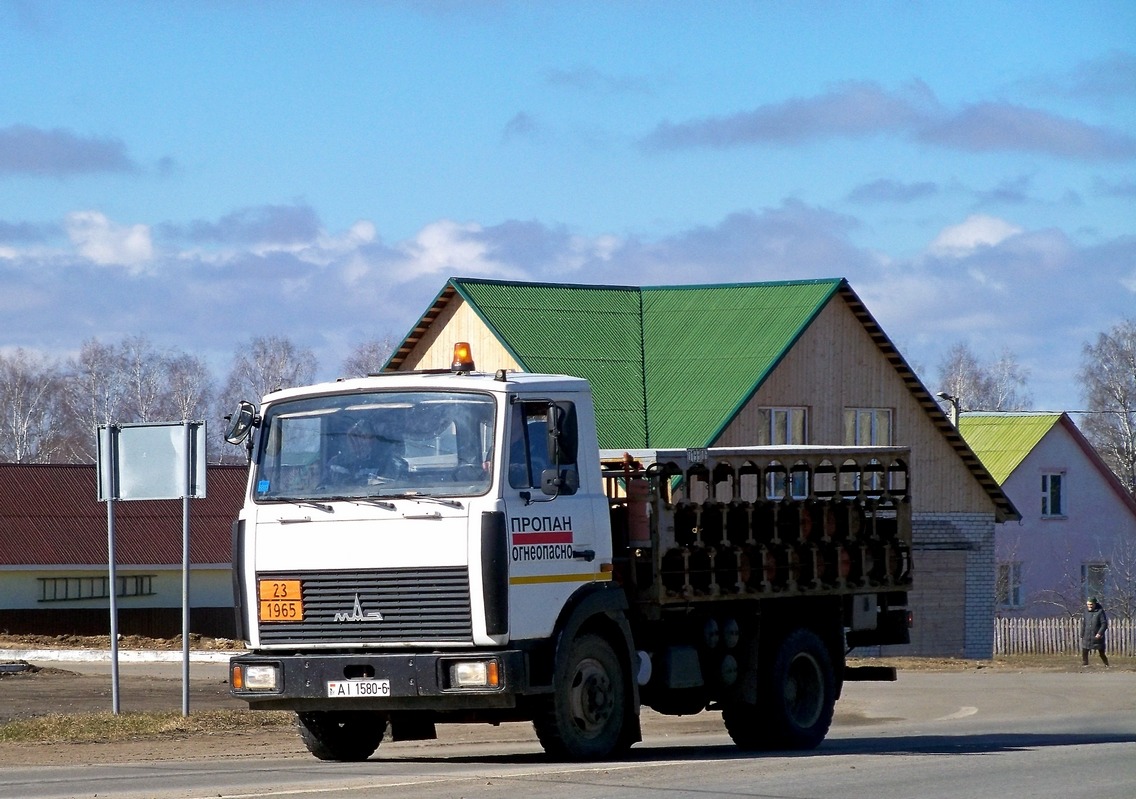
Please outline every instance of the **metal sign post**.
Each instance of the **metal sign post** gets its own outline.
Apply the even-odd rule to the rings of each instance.
[[[119,500],[183,499],[182,558],[183,715],[189,715],[189,650],[190,498],[205,498],[206,476],[206,427],[204,421],[184,421],[173,423],[151,423],[98,426],[98,499],[108,502],[108,566],[110,585],[112,702],[114,714],[119,714],[117,624],[117,581],[114,545],[114,503]]]
[[[182,498],[183,511],[182,554],[182,642],[183,653],[182,676],[183,681],[182,704],[183,717],[189,715],[190,618],[190,505],[191,487],[189,476],[193,474],[195,452],[191,423],[184,422],[185,473],[187,477]],[[204,496],[204,481],[201,488]]]
[[[117,489],[114,470],[112,466],[113,456],[117,443],[117,427],[99,427],[98,434],[98,465],[99,475],[98,484],[102,487],[105,474],[109,491],[106,492],[107,500],[108,554],[108,583],[110,626],[110,656],[112,691],[112,713],[117,716],[120,712],[118,637],[117,584],[115,544],[115,500]]]

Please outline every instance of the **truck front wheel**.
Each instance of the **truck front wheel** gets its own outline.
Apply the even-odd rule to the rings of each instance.
[[[758,692],[760,698],[758,706],[741,703],[727,705],[722,712],[727,731],[738,746],[744,749],[783,749],[800,750],[816,748],[823,740],[831,724],[835,703],[835,682],[831,658],[821,639],[810,630],[796,629],[781,642],[772,661],[759,670],[761,681]]]
[[[322,760],[352,762],[366,760],[376,751],[383,738],[388,719],[384,714],[371,711],[315,711],[297,713],[297,725],[302,740],[311,754]]]
[[[626,711],[627,693],[624,677],[619,660],[610,644],[599,635],[587,634],[575,639],[570,646],[563,673],[557,675],[553,692],[533,721],[538,738],[546,753],[556,757],[581,760],[605,758],[620,746]]]

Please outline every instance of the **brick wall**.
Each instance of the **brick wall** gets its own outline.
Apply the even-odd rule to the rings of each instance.
[[[909,598],[915,621],[911,646],[890,648],[888,653],[987,659],[993,656],[993,627],[995,592],[994,514],[968,513],[925,513],[913,515],[913,536],[914,586]]]

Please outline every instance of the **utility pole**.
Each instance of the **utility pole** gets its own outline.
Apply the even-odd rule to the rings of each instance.
[[[935,395],[942,400],[950,403],[950,419],[952,423],[957,429],[959,421],[960,412],[961,408],[960,403],[960,399],[956,396],[943,392],[939,392]]]

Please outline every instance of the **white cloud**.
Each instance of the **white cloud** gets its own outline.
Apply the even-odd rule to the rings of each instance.
[[[462,224],[449,220],[439,220],[424,227],[413,240],[399,246],[406,256],[400,265],[401,278],[407,282],[429,274],[502,277],[513,278],[521,276],[522,272],[492,258],[489,242],[485,240],[483,226],[473,223]]]
[[[348,238],[352,241],[358,243],[369,243],[377,239],[377,231],[374,224],[367,220],[359,220],[350,227],[348,234]]]
[[[121,265],[129,267],[134,271],[140,271],[142,266],[153,259],[154,251],[149,227],[142,224],[126,226],[113,224],[103,213],[95,211],[81,211],[68,214],[64,227],[71,242],[82,256],[100,265]]]
[[[1021,228],[999,218],[986,215],[976,214],[969,217],[960,224],[944,228],[929,246],[929,250],[935,255],[966,255],[982,247],[996,246],[1009,238],[1022,232]]]
[[[963,340],[984,357],[1009,345],[1032,370],[1031,391],[1041,404],[1070,407],[1076,401],[1073,377],[1082,344],[1088,335],[1129,314],[1136,285],[1136,237],[1126,236],[1085,247],[1054,229],[1022,229],[998,217],[976,215],[943,229],[920,256],[892,258],[854,243],[855,220],[796,201],[776,208],[730,214],[716,224],[691,228],[656,239],[608,234],[592,236],[537,222],[513,220],[491,226],[436,220],[405,240],[384,244],[372,223],[364,220],[338,232],[322,229],[310,241],[285,243],[269,253],[258,242],[231,243],[201,251],[162,238],[156,248],[145,225],[118,225],[96,211],[75,212],[64,221],[72,245],[65,249],[5,243],[0,254],[0,346],[25,346],[63,354],[88,336],[111,337],[144,332],[163,344],[204,353],[222,369],[233,345],[253,330],[285,333],[300,345],[314,347],[325,366],[343,360],[342,341],[408,331],[450,275],[615,285],[654,285],[845,277],[912,364],[928,379],[946,347]],[[56,308],[80,308],[85,312],[60,319]],[[249,302],[248,287],[256,286],[256,302]]]

